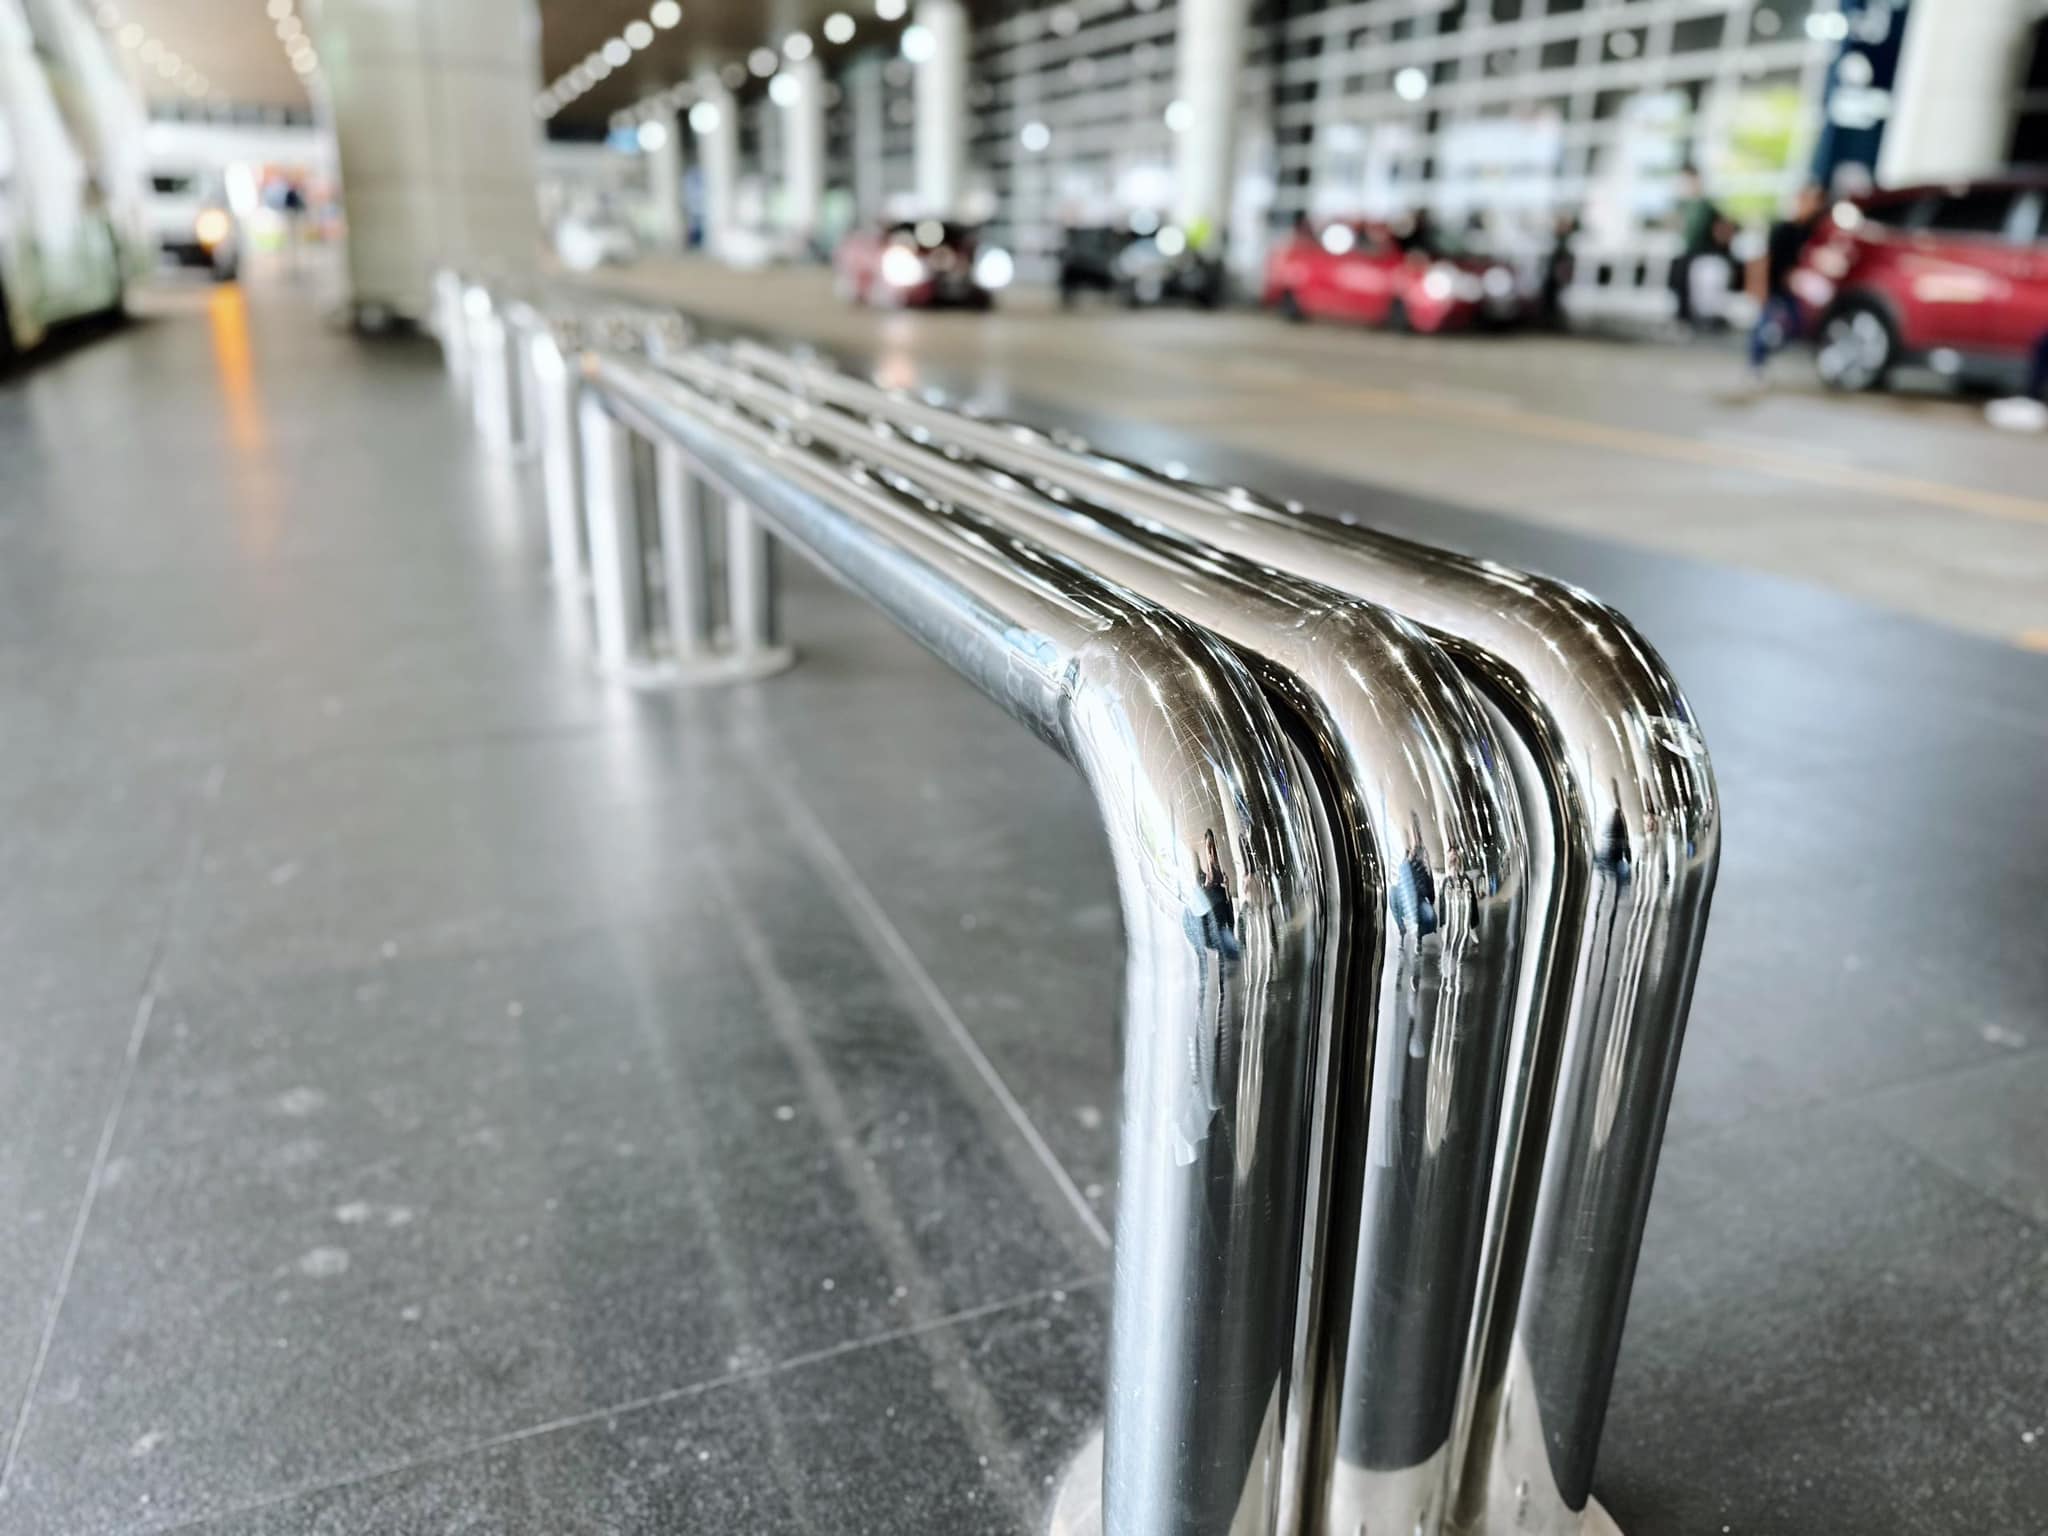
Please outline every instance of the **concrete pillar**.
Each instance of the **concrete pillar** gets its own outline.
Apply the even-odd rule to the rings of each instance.
[[[1219,248],[1228,229],[1235,170],[1237,109],[1244,52],[1247,0],[1179,0],[1178,14],[1174,217],[1200,248],[1206,244]]]
[[[813,57],[786,65],[779,76],[791,83],[781,88],[783,209],[786,230],[807,242],[817,237],[824,195],[825,133],[823,75],[819,61]]]
[[[706,72],[697,79],[696,100],[687,118],[694,136],[702,193],[703,247],[712,257],[722,256],[734,224],[738,152],[738,110],[736,100],[715,73]]]
[[[680,255],[685,244],[685,222],[682,198],[683,164],[681,131],[674,112],[665,106],[649,121],[661,129],[650,148],[644,135],[642,139],[650,199],[649,235],[654,249],[662,255]]]
[[[491,278],[521,277],[536,270],[541,239],[536,196],[537,123],[531,105],[540,83],[538,12],[532,0],[322,0],[309,10],[327,84],[347,221],[348,272],[353,313],[365,326],[426,318],[432,272],[443,265]]]
[[[851,62],[844,77],[850,118],[854,201],[857,222],[864,224],[880,219],[886,198],[883,164],[885,129],[884,85],[881,62],[871,54]]]
[[[967,154],[967,88],[969,23],[963,0],[917,0],[912,27],[923,29],[923,57],[916,57],[914,141],[917,191],[921,211],[944,218],[958,214],[963,197]]]
[[[2030,29],[2040,12],[2035,0],[1916,0],[1907,12],[1905,36],[1893,93],[1892,109],[1879,152],[1879,182],[1896,185],[1980,176],[2004,167],[2010,148],[2018,73],[2025,66]]]

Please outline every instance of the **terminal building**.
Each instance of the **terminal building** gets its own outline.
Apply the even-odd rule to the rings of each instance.
[[[0,1536],[823,1536],[2041,1536],[2048,1492],[2048,822],[2048,0],[0,0]]]

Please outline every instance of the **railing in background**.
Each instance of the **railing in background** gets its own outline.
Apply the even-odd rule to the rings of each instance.
[[[1576,1535],[1597,1528],[1590,1483],[1718,856],[1719,810],[1705,749],[1682,696],[1649,646],[1612,610],[1563,585],[1114,459],[1079,442],[885,393],[819,362],[748,346],[693,345],[674,319],[574,295],[510,304],[444,275],[437,312],[450,362],[490,443],[536,451],[553,569],[589,575],[598,661],[614,677],[665,684],[756,674],[781,664],[768,526],[881,608],[1081,767],[1102,806],[1125,904],[1128,1019],[1106,1444],[1078,1458],[1053,1516],[1063,1534],[1098,1529],[1134,1536]]]

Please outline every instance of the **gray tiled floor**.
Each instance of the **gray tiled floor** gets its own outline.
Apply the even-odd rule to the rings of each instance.
[[[1049,1478],[1097,1415],[1115,1079],[1116,918],[1102,843],[1071,772],[868,612],[805,576],[790,603],[804,664],[770,684],[688,699],[621,696],[589,675],[572,613],[539,573],[538,529],[461,428],[426,347],[358,347],[287,300],[208,295],[0,387],[0,1220],[0,1532],[972,1532],[1035,1528]],[[1602,1489],[1631,1533],[2038,1533],[2048,1501],[2048,1397],[2038,1333],[2048,1289],[2043,1143],[2048,823],[2038,812],[2048,664],[1781,582],[1656,559],[1406,497],[1374,497],[1378,518],[1587,581],[1637,615],[1688,681],[1714,744],[1729,808],[1728,854],[1603,1462]],[[1179,456],[1330,503],[1360,504],[1358,489],[1177,440]]]

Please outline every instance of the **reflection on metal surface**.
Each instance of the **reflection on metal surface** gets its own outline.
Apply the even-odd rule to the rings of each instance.
[[[510,307],[552,528],[569,487],[587,532],[600,659],[617,674],[780,658],[770,530],[877,605],[1083,771],[1109,833],[1128,941],[1124,1101],[1105,1437],[1075,1461],[1052,1516],[1056,1530],[1140,1536],[1578,1536],[1611,1529],[1590,1500],[1591,1476],[1718,856],[1719,806],[1700,733],[1660,660],[1618,614],[1563,585],[1114,459],[1073,440],[947,411],[757,347],[702,345],[628,315],[581,315],[574,368],[554,332]],[[491,296],[442,306],[476,387],[490,367]],[[635,438],[654,444],[648,485],[635,474]]]
[[[1121,1487],[1119,1529],[1246,1533],[1272,1529],[1301,1229],[1300,1170],[1306,1158],[1323,959],[1322,884],[1301,786],[1294,782],[1272,710],[1245,669],[1188,622],[1099,583],[1073,565],[898,478],[884,479],[853,459],[789,440],[766,421],[621,359],[593,359],[587,383],[642,429],[666,434],[793,544],[872,600],[1078,766],[1096,794],[1117,871],[1128,948],[1125,1088],[1113,1284],[1110,1438]]]
[[[891,420],[976,453],[1034,483],[1188,533],[1268,568],[1289,571],[1383,604],[1421,623],[1445,645],[1520,736],[1536,773],[1556,852],[1548,913],[1528,955],[1521,1030],[1486,1241],[1485,1287],[1460,1392],[1454,1523],[1488,1531],[1574,1533],[1581,1525],[1718,859],[1720,815],[1709,762],[1688,705],[1656,654],[1614,610],[1565,585],[1274,504],[1247,491],[1199,486],[1007,423],[977,422],[899,397],[885,402]],[[760,348],[741,349],[750,365],[794,380],[797,366]]]
[[[686,376],[780,419],[791,434],[920,480],[1143,596],[1172,605],[1237,648],[1280,704],[1338,812],[1340,857],[1359,896],[1352,910],[1327,1118],[1334,1131],[1317,1170],[1324,1183],[1324,1260],[1313,1280],[1319,1323],[1302,1390],[1321,1401],[1299,1404],[1298,1479],[1307,1506],[1284,1519],[1336,1531],[1435,1529],[1443,1513],[1457,1380],[1474,1296],[1522,930],[1523,851],[1517,805],[1481,707],[1447,657],[1422,633],[1390,612],[1244,562],[1070,494],[1053,499],[964,451],[943,457],[856,409],[862,392],[836,376],[806,380],[820,407],[708,362],[680,362]]]

